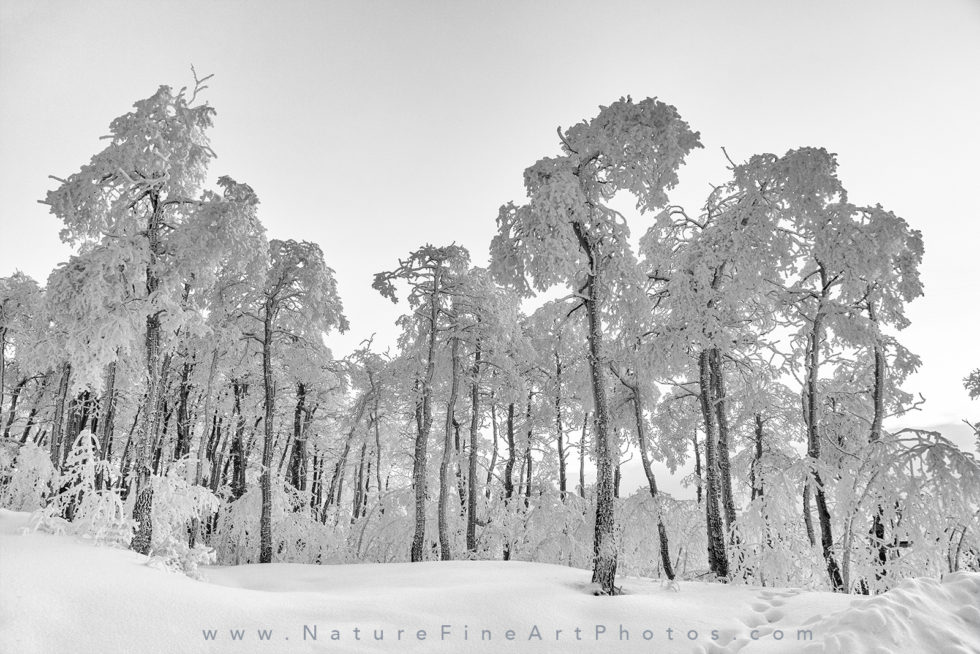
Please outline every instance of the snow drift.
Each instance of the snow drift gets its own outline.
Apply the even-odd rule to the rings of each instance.
[[[201,568],[202,582],[165,569],[151,559],[126,550],[94,546],[74,537],[25,533],[29,514],[0,511],[0,652],[148,652],[595,652],[980,652],[980,574],[959,572],[942,580],[914,579],[883,595],[864,599],[824,592],[685,582],[676,591],[650,579],[623,578],[624,595],[612,598],[591,596],[589,571],[537,563],[472,561],[324,566],[280,564]]]

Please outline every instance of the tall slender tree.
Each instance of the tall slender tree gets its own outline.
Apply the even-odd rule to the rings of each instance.
[[[491,243],[492,269],[501,280],[528,295],[532,285],[542,291],[556,284],[567,284],[573,289],[585,309],[588,326],[587,344],[595,413],[595,446],[597,469],[597,503],[594,548],[593,581],[603,594],[614,594],[617,559],[613,494],[614,447],[611,443],[603,319],[621,286],[635,283],[636,265],[628,239],[629,232],[624,217],[606,204],[617,192],[631,193],[640,211],[655,210],[667,204],[666,190],[677,184],[676,172],[689,152],[700,146],[698,134],[690,130],[674,108],[652,98],[636,103],[627,98],[600,109],[598,116],[559,133],[563,155],[541,160],[526,170],[524,177],[529,203],[523,206],[505,205],[498,214],[498,232]]]

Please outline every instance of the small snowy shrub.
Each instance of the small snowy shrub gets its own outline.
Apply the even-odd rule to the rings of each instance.
[[[153,522],[151,556],[154,561],[169,569],[182,572],[194,578],[198,578],[197,567],[216,562],[214,549],[198,543],[192,548],[188,546],[189,531],[195,521],[204,522],[217,511],[220,503],[217,497],[206,487],[189,484],[186,480],[187,475],[182,460],[163,476],[155,476],[151,480],[154,492],[152,515]]]
[[[49,494],[52,480],[56,474],[47,451],[31,442],[21,446],[9,469],[4,465],[6,481],[0,491],[0,505],[15,511],[37,510],[44,505],[45,497]]]
[[[97,459],[98,443],[94,435],[86,429],[80,433],[69,452],[63,471],[53,483],[57,491],[50,499],[46,507],[35,513],[31,521],[35,529],[56,533],[75,535],[113,546],[128,547],[136,524],[129,516],[119,495],[113,490],[97,490],[96,480],[99,473],[108,474],[110,467],[106,461]]]

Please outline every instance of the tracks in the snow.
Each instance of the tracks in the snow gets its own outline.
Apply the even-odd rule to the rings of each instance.
[[[776,623],[783,619],[785,613],[783,608],[788,599],[802,593],[800,589],[786,589],[782,590],[762,590],[756,599],[750,606],[752,612],[746,617],[740,619],[745,628],[732,640],[724,645],[711,644],[702,650],[706,654],[733,654],[739,652],[753,640],[750,636],[753,632],[758,639],[766,638],[776,630]]]

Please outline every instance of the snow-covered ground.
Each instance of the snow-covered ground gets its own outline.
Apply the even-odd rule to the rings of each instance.
[[[204,568],[202,582],[147,564],[147,558],[129,551],[95,546],[74,538],[24,532],[28,514],[0,510],[0,652],[146,653],[161,652],[515,652],[847,652],[980,652],[980,574],[959,573],[940,580],[912,580],[892,592],[870,599],[819,592],[684,582],[675,590],[646,579],[622,578],[626,594],[610,598],[590,595],[589,572],[552,565],[512,562],[466,562],[324,566],[281,564]]]

